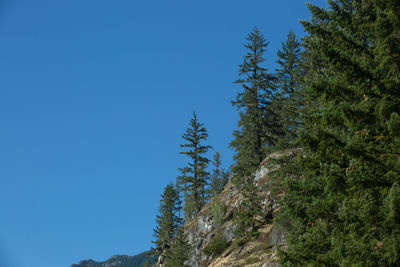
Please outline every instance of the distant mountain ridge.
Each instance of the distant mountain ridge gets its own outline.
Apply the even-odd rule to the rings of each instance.
[[[98,262],[90,259],[88,260],[83,260],[81,261],[77,264],[73,264],[69,267],[143,267],[145,263],[146,259],[146,256],[149,260],[150,265],[154,262],[155,258],[154,256],[148,256],[147,253],[149,252],[144,252],[134,256],[120,255],[115,255],[103,262]]]

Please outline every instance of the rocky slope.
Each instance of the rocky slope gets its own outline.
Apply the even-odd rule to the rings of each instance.
[[[216,235],[216,231],[211,213],[211,203],[206,204],[203,208],[184,228],[187,240],[192,247],[192,253],[188,265],[192,267],[213,266],[227,266],[231,267],[238,266],[260,266],[264,267],[269,266],[278,266],[277,259],[276,247],[284,248],[285,244],[285,234],[278,226],[273,223],[273,218],[277,210],[276,199],[271,194],[271,171],[275,170],[279,168],[274,160],[279,158],[284,155],[295,155],[297,150],[286,150],[288,151],[273,153],[264,160],[254,175],[254,182],[260,192],[260,196],[263,200],[264,218],[257,218],[263,222],[254,238],[243,239],[235,238],[234,232],[235,226],[234,219],[236,214],[240,208],[243,198],[238,187],[230,180],[225,186],[223,190],[218,196],[218,200],[224,203],[226,207],[223,223],[220,230],[225,238],[230,244],[220,255],[213,257],[205,255],[204,251],[214,235]],[[163,267],[160,263],[155,266]]]

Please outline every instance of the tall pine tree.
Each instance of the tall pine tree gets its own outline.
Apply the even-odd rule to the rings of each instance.
[[[300,84],[299,82],[301,73],[300,69],[301,51],[301,44],[297,39],[294,33],[290,29],[286,41],[282,43],[282,47],[277,54],[278,58],[277,63],[279,67],[276,69],[277,85],[279,88],[279,92],[275,100],[275,104],[279,110],[280,123],[282,124],[284,136],[279,141],[280,147],[282,148],[291,147],[290,143],[294,140],[297,135],[300,125],[300,111],[301,103]]]
[[[180,169],[181,175],[178,179],[178,185],[180,186],[180,190],[184,193],[184,208],[185,216],[189,217],[198,212],[206,202],[208,197],[209,174],[206,170],[208,166],[209,160],[205,155],[211,146],[202,144],[207,139],[208,135],[207,131],[203,124],[198,121],[196,113],[193,111],[193,117],[190,121],[189,127],[186,130],[185,134],[182,136],[185,142],[181,147],[187,150],[180,153],[189,157],[188,166]]]
[[[165,267],[183,267],[188,266],[187,262],[189,259],[189,255],[191,248],[189,244],[187,242],[185,238],[183,227],[179,227],[175,238],[171,248],[166,258]]]
[[[272,106],[272,101],[275,91],[275,78],[263,65],[265,60],[264,55],[268,43],[258,29],[254,28],[253,32],[248,35],[245,46],[248,50],[243,62],[239,67],[239,78],[235,83],[241,85],[242,91],[238,93],[235,101],[232,101],[232,105],[236,106],[239,111],[240,119],[238,123],[239,129],[233,132],[234,140],[230,143],[230,147],[234,149],[236,153],[234,157],[235,163],[233,171],[237,178],[242,178],[254,172],[267,153],[267,149],[276,143],[279,135],[279,128],[277,124],[276,115]]]
[[[166,249],[170,247],[175,236],[177,228],[179,224],[179,218],[177,213],[179,208],[179,193],[172,184],[168,184],[165,188],[160,201],[159,213],[156,217],[156,227],[153,235],[156,240],[152,242],[156,245],[156,253],[160,254]]]
[[[300,139],[304,151],[297,163],[302,173],[298,179],[286,179],[286,194],[282,202],[280,221],[286,221],[289,231],[287,251],[281,253],[281,263],[285,266],[400,266],[400,89],[400,6],[398,1],[388,0],[341,0],[329,2],[330,10],[325,10],[309,4],[312,15],[311,21],[303,23],[308,34],[305,40],[309,70],[305,82],[305,90],[315,101],[307,113]]]

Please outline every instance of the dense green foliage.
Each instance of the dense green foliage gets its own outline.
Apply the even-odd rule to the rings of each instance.
[[[400,50],[400,6],[398,1],[387,0],[381,1],[342,0],[329,2],[330,9],[326,10],[310,5],[312,16],[311,22],[302,23],[309,34],[305,39],[308,69],[305,81],[305,90],[315,101],[309,108],[303,122],[303,128],[300,137],[304,153],[297,160],[299,179],[285,179],[286,195],[282,202],[281,218],[289,229],[288,250],[281,253],[281,263],[285,266],[400,266],[400,153]]]
[[[221,254],[229,245],[230,244],[221,232],[222,231],[217,231],[216,233],[211,239],[209,243],[204,249],[203,251],[205,255],[210,256],[216,256]]]
[[[163,193],[161,196],[159,211],[159,215],[156,216],[156,227],[153,234],[156,240],[152,242],[156,245],[156,251],[159,255],[165,249],[170,247],[175,236],[179,223],[179,218],[177,214],[179,206],[179,194],[172,184],[168,184],[165,188]]]
[[[189,161],[187,166],[180,169],[181,175],[178,179],[178,185],[180,186],[180,190],[184,193],[184,206],[185,216],[189,217],[198,212],[206,202],[208,198],[209,173],[207,171],[209,160],[205,155],[211,146],[202,144],[207,139],[208,135],[206,128],[198,121],[196,113],[193,111],[193,118],[190,120],[190,124],[182,138],[187,142],[180,146],[188,150],[182,152],[180,153],[189,157]]]
[[[183,267],[188,265],[185,262],[189,259],[189,253],[191,249],[186,240],[183,229],[182,227],[179,227],[175,238],[171,248],[168,251],[165,264],[165,267]]]
[[[238,123],[238,129],[233,132],[234,139],[229,146],[235,150],[235,154],[234,158],[235,162],[233,169],[237,182],[242,182],[240,179],[254,172],[267,153],[267,148],[275,144],[279,135],[280,128],[277,119],[277,115],[272,107],[272,101],[275,91],[275,78],[263,65],[265,60],[264,55],[268,43],[256,27],[248,36],[245,46],[248,51],[244,59],[243,63],[239,65],[239,79],[235,82],[243,88],[242,92],[238,93],[235,100],[231,102],[239,111],[240,119]]]
[[[300,75],[302,74],[300,66],[301,56],[301,43],[296,38],[295,34],[291,31],[290,31],[285,42],[282,43],[282,47],[277,54],[278,60],[276,61],[279,67],[276,69],[277,83],[276,82],[279,91],[274,100],[274,104],[279,112],[279,122],[282,128],[282,135],[278,142],[279,143],[278,148],[286,148],[291,146],[297,135],[301,123],[300,111],[302,100],[300,88]]]

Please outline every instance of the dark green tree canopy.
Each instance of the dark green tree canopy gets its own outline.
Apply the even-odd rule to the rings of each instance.
[[[174,238],[179,222],[179,218],[177,213],[179,208],[179,193],[172,184],[168,184],[165,188],[160,201],[159,213],[156,217],[156,227],[153,235],[156,239],[152,242],[156,245],[156,253],[161,253],[165,249],[170,247]]]
[[[300,138],[304,153],[297,159],[298,168],[301,172],[298,179],[285,179],[286,194],[282,202],[281,220],[287,222],[289,231],[287,252],[281,252],[281,263],[286,266],[400,266],[400,187],[400,143],[399,139],[400,127],[400,34],[400,6],[398,1],[383,1],[341,0],[329,2],[329,11],[309,4],[312,17],[311,22],[302,22],[308,34],[305,40],[309,70],[305,79],[305,90],[315,101],[306,113]]]
[[[238,123],[238,130],[233,132],[234,140],[229,144],[236,152],[234,158],[236,162],[233,171],[236,175],[242,177],[250,174],[255,170],[266,155],[268,147],[274,145],[277,140],[279,128],[276,119],[276,114],[272,106],[272,102],[276,88],[275,87],[275,78],[263,65],[265,60],[264,55],[268,43],[258,29],[254,28],[253,32],[248,35],[245,46],[248,51],[244,59],[243,63],[239,65],[239,79],[235,82],[242,87],[242,91],[237,94],[236,100],[232,101],[232,105],[236,106],[239,111],[240,119]]]
[[[205,155],[211,146],[202,143],[207,140],[208,134],[206,129],[203,124],[198,121],[196,113],[193,111],[193,117],[190,121],[189,127],[186,130],[182,137],[186,142],[180,146],[186,150],[179,153],[188,156],[189,161],[186,167],[180,169],[181,175],[178,179],[178,185],[180,186],[180,190],[184,193],[184,206],[185,216],[190,216],[199,211],[206,202],[208,197],[207,195],[209,182],[209,174],[206,170],[208,166],[209,160]]]
[[[298,74],[299,60],[301,53],[301,43],[297,39],[295,35],[291,29],[287,36],[287,40],[282,43],[282,49],[277,51],[278,60],[276,61],[280,67],[276,70],[277,74],[277,79],[280,90],[280,94],[284,97],[291,95],[296,91],[299,86],[297,76]]]
[[[294,33],[290,29],[286,41],[282,43],[282,47],[277,54],[278,58],[277,62],[278,68],[276,69],[277,83],[279,90],[275,100],[275,104],[279,113],[279,121],[282,126],[282,130],[283,135],[279,141],[281,149],[282,148],[290,147],[290,142],[294,140],[297,135],[300,125],[300,110],[302,103],[302,99],[300,91],[300,75],[303,73],[300,68],[301,58],[301,44],[297,39]]]
[[[165,267],[183,267],[188,266],[187,262],[189,259],[189,253],[191,249],[190,245],[187,242],[185,236],[184,231],[182,227],[179,227],[175,238],[171,248],[168,253],[166,258]]]

